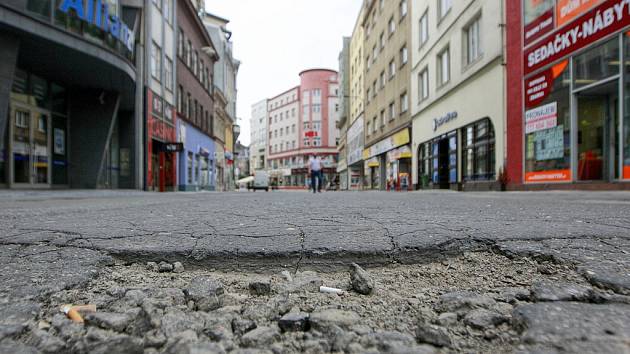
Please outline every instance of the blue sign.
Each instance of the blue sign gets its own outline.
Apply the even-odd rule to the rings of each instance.
[[[80,19],[96,26],[109,33],[120,42],[122,42],[129,51],[133,51],[135,40],[134,32],[118,17],[109,15],[109,5],[101,2],[101,0],[87,0],[87,5],[86,7],[83,0],[62,0],[59,10],[67,14],[70,10],[74,10],[76,14]]]

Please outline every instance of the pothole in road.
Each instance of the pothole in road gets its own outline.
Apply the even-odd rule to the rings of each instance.
[[[511,259],[489,252],[475,252],[428,264],[387,266],[367,269],[376,286],[372,295],[361,295],[351,289],[349,272],[292,274],[292,282],[281,274],[262,274],[191,269],[179,273],[150,271],[145,264],[117,265],[108,267],[84,289],[73,289],[56,293],[42,311],[41,320],[23,339],[43,351],[76,353],[97,352],[182,353],[202,352],[281,353],[305,352],[310,353],[335,352],[359,353],[382,352],[507,352],[515,350],[520,345],[520,334],[513,316],[515,307],[534,301],[536,296],[587,296],[582,301],[592,300],[592,290],[576,272],[568,266],[522,259]],[[86,324],[74,324],[58,311],[62,304],[94,304],[99,312],[85,315]],[[319,285],[344,290],[343,294],[321,293]],[[554,289],[553,284],[566,284],[575,287],[568,292]]]

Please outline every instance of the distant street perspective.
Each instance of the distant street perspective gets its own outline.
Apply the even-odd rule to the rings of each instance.
[[[305,192],[157,194],[102,192],[13,192],[1,195],[0,274],[0,349],[6,353],[111,353],[334,352],[367,353],[532,352],[619,353],[628,352],[630,326],[630,194],[616,192],[483,193],[422,192],[397,194],[329,192],[314,195]],[[96,306],[96,312],[84,312],[81,324],[59,309],[65,304]]]

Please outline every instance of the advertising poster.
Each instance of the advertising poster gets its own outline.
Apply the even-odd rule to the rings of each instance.
[[[525,106],[528,108],[537,106],[545,100],[552,91],[555,80],[563,74],[568,67],[568,59],[552,66],[551,68],[533,76],[525,81]]]
[[[60,155],[64,155],[65,153],[65,131],[61,129],[55,128],[54,131],[54,154]]]
[[[523,13],[524,25],[523,38],[525,47],[537,39],[554,30],[555,26],[554,11],[554,0],[524,0],[523,5]]]
[[[553,128],[534,132],[535,153],[537,161],[543,161],[564,158],[564,130],[562,125]]]
[[[587,11],[592,7],[602,2],[602,0],[558,0],[556,9],[557,27],[559,27],[569,22],[578,17]]]
[[[549,129],[557,126],[557,102],[554,102],[526,111],[525,116],[525,131],[527,135],[531,133]]]

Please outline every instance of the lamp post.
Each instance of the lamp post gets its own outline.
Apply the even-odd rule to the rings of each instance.
[[[233,137],[232,142],[232,146],[231,148],[233,156],[233,161],[231,169],[231,174],[233,177],[235,182],[237,178],[239,177],[235,175],[235,164],[237,163],[236,158],[236,142],[238,138],[240,135],[240,126],[237,124],[233,124],[232,129]]]

